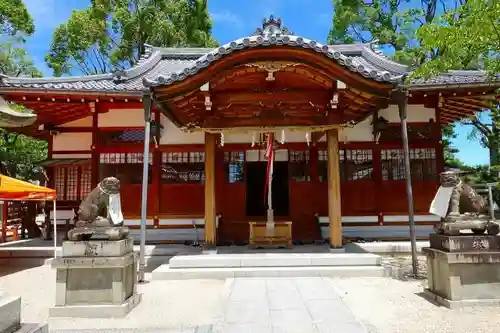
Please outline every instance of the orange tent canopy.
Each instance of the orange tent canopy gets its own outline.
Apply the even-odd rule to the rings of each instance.
[[[14,200],[28,201],[33,200],[56,200],[56,190],[39,186],[23,181],[5,176],[0,174],[0,200],[7,200],[5,201]]]

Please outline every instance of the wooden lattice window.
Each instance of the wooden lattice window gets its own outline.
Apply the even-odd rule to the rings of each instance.
[[[78,200],[78,167],[68,167],[67,170],[66,196],[65,200]]]
[[[342,180],[352,181],[357,180],[369,180],[373,179],[373,155],[371,149],[345,149],[340,151],[341,177]]]
[[[411,178],[415,180],[433,180],[437,179],[436,158],[435,148],[410,148],[409,153]],[[382,180],[402,180],[406,179],[405,173],[404,156],[404,150],[400,149],[387,149],[381,151],[382,169]]]
[[[100,178],[102,179],[106,177],[115,177],[119,179],[122,184],[142,184],[143,164],[143,153],[100,153]],[[149,168],[148,183],[152,184],[152,161],[153,163],[152,153],[150,153],[148,162]]]
[[[328,150],[318,150],[318,161],[326,161],[328,160],[327,151]]]
[[[66,179],[66,172],[65,168],[61,167],[57,167],[59,168],[55,168],[55,178],[54,180],[57,198],[59,200],[65,200],[65,191],[66,185],[65,187]]]
[[[54,180],[58,200],[76,201],[85,199],[88,194],[91,190],[91,169],[89,165],[84,165],[80,166],[75,165],[71,166],[59,166],[54,168],[55,179]]]
[[[340,177],[341,181],[372,180],[373,178],[373,153],[371,149],[339,149]],[[318,150],[318,175],[320,181],[326,181],[328,178],[328,164],[327,166],[328,157],[327,150]]]
[[[80,188],[80,198],[82,199],[86,198],[92,189],[91,188],[91,175],[92,175],[90,166],[83,166],[81,167]]]
[[[189,161],[189,153],[187,152],[166,152],[162,154],[162,162],[165,163],[188,163]]]
[[[227,165],[227,179],[228,183],[242,183],[244,180],[244,160],[245,152],[224,152],[224,161]]]
[[[310,168],[309,164],[310,160],[310,154],[309,150],[289,150],[289,177],[293,180],[299,182],[306,182],[311,180],[310,172],[309,168]]]
[[[169,184],[184,183],[191,183],[195,184],[204,183],[205,152],[162,152],[161,181],[163,183]]]

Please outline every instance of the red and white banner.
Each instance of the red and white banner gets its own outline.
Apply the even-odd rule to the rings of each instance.
[[[267,166],[266,179],[266,183],[264,191],[264,199],[266,202],[266,196],[268,196],[268,204],[269,208],[272,208],[271,197],[271,188],[273,173],[274,152],[273,145],[274,141],[274,137],[273,133],[268,133],[267,140],[267,145],[265,153],[265,159],[266,157],[268,163]]]

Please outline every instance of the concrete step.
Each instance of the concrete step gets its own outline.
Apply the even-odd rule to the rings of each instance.
[[[385,277],[390,275],[387,269],[381,266],[317,266],[295,267],[235,267],[213,268],[171,268],[169,264],[165,264],[160,266],[152,272],[152,280],[174,280],[197,279],[219,279],[249,277],[346,277]]]
[[[381,257],[370,253],[253,253],[251,254],[221,254],[199,255],[182,255],[176,256],[170,259],[169,264],[170,269],[193,268],[240,268],[263,267],[304,267],[313,266],[317,267],[330,266],[362,266],[381,265]]]

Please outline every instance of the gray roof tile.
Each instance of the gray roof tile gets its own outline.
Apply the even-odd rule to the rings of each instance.
[[[41,78],[18,78],[2,76],[0,80],[0,90],[21,89],[52,91],[95,92],[110,93],[140,94],[149,87],[160,85],[167,85],[184,79],[195,74],[219,59],[229,54],[256,47],[280,46],[310,49],[365,77],[381,82],[392,83],[399,83],[408,73],[408,68],[385,57],[377,48],[376,43],[366,44],[327,45],[292,34],[289,30],[281,26],[281,20],[270,17],[254,35],[236,40],[214,49],[200,48],[160,48],[147,46],[146,51],[135,66],[127,70],[107,74],[53,78],[49,77]],[[488,79],[485,73],[481,71],[452,71],[429,79],[415,79],[408,85],[412,89],[421,89],[444,85],[486,84]]]

